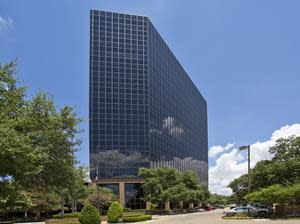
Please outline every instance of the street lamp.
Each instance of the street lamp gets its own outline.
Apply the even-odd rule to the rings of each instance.
[[[251,191],[251,185],[250,170],[250,145],[246,145],[248,146],[242,146],[238,148],[241,150],[246,150],[247,148],[248,152],[248,193],[252,192]]]
[[[99,187],[98,183],[99,171],[99,167],[98,162],[97,160],[97,164],[96,167],[97,165],[96,170],[96,176],[94,180],[95,180],[97,193],[97,208],[98,212],[100,212],[100,208],[99,195]]]

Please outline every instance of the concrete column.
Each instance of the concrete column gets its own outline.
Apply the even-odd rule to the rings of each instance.
[[[189,203],[189,207],[191,210],[194,206],[194,204],[193,203]]]
[[[166,202],[165,203],[165,210],[169,211],[170,209],[170,202],[168,201]]]
[[[146,204],[146,210],[151,210],[151,202],[147,201]]]
[[[179,205],[182,210],[183,207],[183,201],[180,201]]]
[[[119,185],[119,191],[120,203],[123,207],[124,209],[125,205],[125,186],[124,182],[120,182]]]

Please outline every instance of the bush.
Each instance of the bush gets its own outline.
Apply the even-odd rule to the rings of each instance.
[[[151,220],[152,218],[152,216],[150,215],[140,215],[136,216],[126,216],[123,218],[123,222],[138,222],[142,221]]]
[[[81,224],[99,224],[101,220],[100,217],[100,215],[97,209],[97,208],[90,204],[86,204],[81,212],[79,220]]]
[[[154,210],[158,208],[158,205],[156,204],[151,203],[151,208],[149,209]]]
[[[107,217],[109,223],[114,223],[118,222],[119,219],[123,217],[123,209],[119,202],[115,201],[110,205],[110,206],[108,210]]]
[[[78,222],[67,222],[63,221],[62,223],[62,221],[56,222],[47,222],[46,220],[46,224],[81,224]]]
[[[78,212],[74,212],[76,213],[65,213],[63,217],[62,214],[56,214],[52,216],[53,219],[57,219],[70,218],[78,218],[80,217],[80,213]]]
[[[143,212],[125,212],[127,213],[123,213],[123,218],[126,217],[130,217],[144,215],[146,214]]]

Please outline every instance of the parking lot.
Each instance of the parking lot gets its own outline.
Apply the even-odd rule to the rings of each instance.
[[[265,224],[263,223],[270,224],[298,224],[300,223],[300,219],[292,219],[288,220],[286,219],[274,220],[262,219],[240,220],[226,220],[222,219],[223,209],[217,209],[217,210],[205,212],[201,212],[188,214],[177,215],[163,216],[154,216],[152,220],[144,223],[154,222],[152,223],[163,224],[202,224],[200,223],[207,224],[232,224],[230,223],[239,224],[247,224],[260,223]]]

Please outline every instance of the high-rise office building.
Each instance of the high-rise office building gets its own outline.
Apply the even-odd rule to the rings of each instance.
[[[208,165],[207,107],[206,102],[172,52],[147,17],[100,11],[91,10],[90,19],[90,106],[89,110],[90,118],[90,157],[91,177],[101,184],[114,190],[118,194],[123,205],[131,207],[143,207],[142,194],[140,187],[142,181],[138,176],[139,167],[153,168],[161,166],[173,167],[181,171],[188,170],[193,170],[197,172],[201,183],[207,185],[208,179]]]

